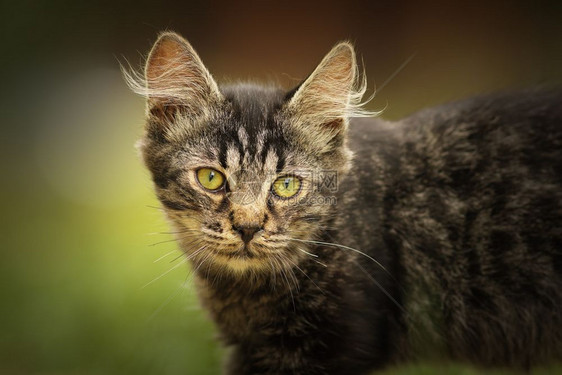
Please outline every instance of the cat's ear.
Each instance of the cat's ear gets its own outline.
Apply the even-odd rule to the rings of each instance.
[[[296,91],[290,99],[287,105],[295,125],[321,137],[320,141],[327,141],[336,135],[342,134],[347,125],[347,118],[361,112],[359,103],[365,89],[363,85],[358,85],[358,71],[355,53],[352,45],[346,41],[336,45],[324,58],[314,71]]]
[[[195,117],[204,113],[212,102],[220,100],[222,96],[216,83],[191,45],[183,38],[176,33],[165,32],[158,38],[149,54],[145,69],[146,93],[149,109],[153,115],[171,117],[180,109],[190,117]]]

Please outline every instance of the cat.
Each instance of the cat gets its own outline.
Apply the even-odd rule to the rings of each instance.
[[[231,348],[226,370],[227,374],[363,374],[390,364],[433,355],[483,366],[506,366],[524,369],[562,358],[562,92],[557,88],[488,95],[427,109],[394,123],[373,117],[361,104],[366,84],[358,69],[353,46],[345,41],[334,46],[308,78],[292,91],[252,84],[218,85],[188,42],[173,32],[162,33],[150,51],[143,73],[124,73],[130,87],[147,98],[147,122],[139,147],[146,166],[151,173],[157,197],[177,235],[178,244],[192,264],[199,298],[220,331],[222,342]]]

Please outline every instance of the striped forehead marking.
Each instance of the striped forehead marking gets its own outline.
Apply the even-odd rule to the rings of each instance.
[[[264,129],[258,133],[256,141],[256,149],[255,154],[258,155],[262,154],[264,148],[267,132],[268,131]]]
[[[248,147],[249,138],[248,133],[245,128],[246,127],[240,126],[237,133],[238,137],[238,139],[240,143],[244,149],[247,149]]]
[[[226,165],[230,168],[237,169],[240,167],[241,157],[238,147],[232,143],[227,147],[226,156]]]
[[[267,155],[265,159],[263,169],[267,171],[276,171],[279,159],[278,155],[277,155],[276,151],[271,148],[267,151]]]

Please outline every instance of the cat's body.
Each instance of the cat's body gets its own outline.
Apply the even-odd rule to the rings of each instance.
[[[562,357],[562,95],[560,91],[533,91],[481,97],[423,111],[395,124],[376,119],[348,118],[354,113],[355,59],[348,45],[337,45],[306,82],[292,92],[247,85],[218,88],[189,45],[175,34],[164,34],[151,52],[147,66],[148,126],[140,149],[154,179],[158,195],[178,233],[178,240],[193,264],[200,298],[216,323],[223,339],[233,350],[228,367],[230,374],[360,374],[391,362],[428,355],[440,355],[485,365],[526,367]],[[289,190],[278,190],[278,180]]]
[[[396,263],[394,273],[405,290],[398,289],[398,298],[406,309],[407,341],[419,352],[438,343],[443,354],[488,365],[527,365],[562,356],[562,114],[560,91],[527,91],[516,93],[484,96],[423,111],[395,124],[359,120],[356,129],[352,120],[350,128],[351,148],[357,150],[355,164],[361,171],[371,171],[369,179],[377,182],[367,189],[356,182],[342,188],[354,197],[369,194],[374,205],[355,204],[338,207],[342,213],[336,242],[364,249],[377,259],[384,253]],[[362,217],[369,218],[353,226],[349,224]]]
[[[320,374],[327,369],[340,368],[335,373],[354,373],[389,360],[401,360],[404,356],[433,355],[427,347],[443,355],[487,365],[512,365],[523,367],[561,355],[562,317],[562,117],[560,92],[530,92],[482,97],[426,110],[394,124],[374,119],[352,119],[349,130],[350,148],[355,154],[352,170],[356,172],[342,180],[338,187],[336,213],[331,230],[319,235],[319,240],[359,249],[378,260],[392,275],[388,274],[369,258],[347,249],[313,244],[310,249],[326,267],[308,258],[295,272],[298,288],[274,290],[268,282],[237,284],[235,279],[200,281],[204,303],[211,312],[228,343],[235,344],[242,355],[234,373],[257,373],[278,366],[282,355],[300,373],[312,374],[316,365]],[[309,350],[300,363],[291,356],[304,355],[303,346]],[[258,367],[248,357],[260,361]]]

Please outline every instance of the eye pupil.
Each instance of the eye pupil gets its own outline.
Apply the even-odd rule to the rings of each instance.
[[[220,172],[210,168],[201,168],[196,171],[196,177],[203,188],[212,191],[217,191],[225,185],[225,179],[224,175]]]
[[[272,189],[274,194],[282,198],[289,198],[295,195],[299,192],[301,184],[301,180],[297,177],[293,176],[283,176],[278,178],[277,178],[273,184]]]

